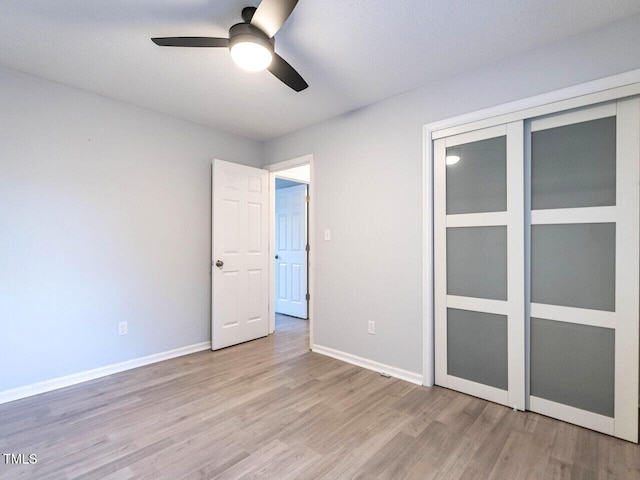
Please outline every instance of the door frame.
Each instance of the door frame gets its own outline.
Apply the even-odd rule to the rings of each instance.
[[[501,124],[537,117],[543,115],[640,94],[640,68],[631,71],[584,83],[465,114],[423,125],[423,180],[422,184],[423,226],[423,287],[422,291],[423,307],[422,315],[423,337],[423,385],[432,387],[435,383],[434,297],[433,187],[434,175],[433,176],[434,158],[433,142],[435,139]]]
[[[316,187],[313,154],[308,154],[303,156],[267,165],[262,168],[270,172],[269,178],[269,255],[272,260],[275,254],[275,180],[279,172],[300,166],[309,165],[310,169],[309,187],[308,194],[311,198],[308,207],[308,242],[310,249],[308,253],[308,292],[310,296],[308,303],[309,339],[309,349],[313,344],[314,332],[313,328],[314,324],[315,286],[315,250],[314,246],[315,232],[315,191]],[[273,267],[273,262],[269,262],[269,335],[275,331],[275,271]],[[301,183],[306,183],[299,180],[295,180]]]

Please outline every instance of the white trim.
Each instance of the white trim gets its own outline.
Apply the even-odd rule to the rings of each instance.
[[[314,159],[313,155],[309,155],[308,158],[310,166],[310,184],[308,192],[310,196],[309,209],[309,242],[310,246],[309,257],[309,272],[308,270],[310,300],[309,301],[309,349],[314,341],[315,317],[316,292],[315,285],[315,262],[316,250],[319,246],[315,243],[316,221],[316,212],[317,186],[318,184],[316,175]]]
[[[268,310],[269,322],[268,334],[273,334],[275,330],[275,276],[274,263],[275,251],[274,247],[276,243],[275,236],[275,214],[276,176],[274,172],[269,172],[269,243],[268,250],[269,260],[268,264],[269,286]]]
[[[97,368],[20,387],[0,392],[0,404],[5,403],[43,393],[78,384],[136,368],[182,356],[211,349],[211,341],[191,345],[130,360]]]
[[[605,328],[616,328],[616,318],[617,316],[615,312],[600,311],[596,310],[536,303],[531,303],[530,307],[531,317],[563,322],[579,324]]]
[[[447,308],[452,308],[464,310],[481,312],[500,315],[509,315],[509,306],[508,301],[469,297],[451,295],[447,295],[446,300],[446,304]]]
[[[507,225],[507,211],[501,212],[478,213],[468,214],[456,214],[446,215],[446,227],[464,227],[487,226],[503,226]]]
[[[617,221],[616,206],[607,206],[603,207],[592,207],[570,208],[555,209],[531,210],[531,225],[567,224],[602,223],[612,223]]]
[[[486,140],[493,138],[504,136],[507,134],[507,130],[506,125],[497,125],[479,130],[470,131],[456,135],[445,137],[445,145],[447,148],[479,141]]]
[[[611,101],[595,106],[589,106],[571,111],[567,112],[560,112],[546,116],[537,118],[531,120],[531,132],[533,132],[565,126],[615,116],[616,114],[616,101]]]
[[[316,353],[328,356],[351,364],[360,367],[367,369],[418,385],[422,385],[423,379],[423,374],[412,372],[368,359],[320,345],[312,345],[311,350]]]
[[[562,89],[477,111],[428,124],[424,126],[431,135],[430,139],[436,139],[459,134],[504,123],[537,117],[548,114],[640,94],[640,68],[631,71],[597,80],[580,84]]]
[[[423,142],[423,153],[425,160],[423,164],[423,187],[422,191],[423,221],[423,266],[422,275],[423,287],[422,291],[423,309],[422,313],[423,339],[422,359],[423,363],[423,385],[431,387],[435,384],[434,332],[433,278],[434,267],[433,258],[433,191],[431,187],[433,183],[432,142]]]
[[[446,229],[446,166],[445,162],[446,154],[446,147],[445,138],[433,141],[433,152],[434,166],[433,175],[434,179],[433,188],[434,207],[433,212],[434,270],[433,297],[434,307],[434,329],[435,383],[446,387],[448,378],[447,363],[447,300]]]
[[[609,417],[555,402],[531,395],[529,398],[531,411],[555,418],[561,418],[565,421],[587,428],[610,435],[614,435],[614,419]]]
[[[302,156],[287,160],[271,164],[262,167],[262,168],[271,172],[273,172],[290,169],[296,167],[312,163],[313,158],[313,154],[307,154]]]
[[[309,181],[305,181],[298,178],[292,177],[294,176],[289,176],[277,173],[278,172],[270,172],[270,174],[274,174],[278,179],[282,179],[292,181],[298,183],[309,185],[310,183]]]
[[[310,197],[308,223],[308,242],[310,249],[308,256],[308,276],[310,301],[308,301],[309,331],[309,348],[313,345],[314,334],[315,290],[315,248],[315,209],[316,187],[314,158],[312,153],[303,156],[264,166],[263,169],[269,171],[269,251],[270,259],[274,259],[275,253],[274,249],[275,243],[275,179],[280,171],[304,165],[310,165],[309,189],[308,193]],[[269,335],[275,332],[275,273],[273,269],[273,261],[269,261]]]

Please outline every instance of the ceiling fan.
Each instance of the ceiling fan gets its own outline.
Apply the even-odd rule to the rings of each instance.
[[[153,42],[160,46],[183,47],[228,47],[232,58],[237,65],[248,71],[259,71],[267,69],[276,77],[298,93],[309,86],[306,82],[294,68],[275,52],[275,33],[279,30],[290,15],[299,0],[262,0],[258,7],[245,7],[242,11],[243,22],[233,25],[229,31],[229,38],[199,37],[173,37],[151,38]]]

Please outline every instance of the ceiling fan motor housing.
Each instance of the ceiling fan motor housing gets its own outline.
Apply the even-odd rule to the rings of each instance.
[[[259,44],[263,46],[273,54],[274,52],[275,38],[270,38],[258,28],[248,23],[240,23],[231,27],[229,31],[229,49],[232,49],[235,44],[246,42],[250,42]]]
[[[242,18],[245,23],[250,23],[256,10],[257,10],[257,7],[251,6],[247,6],[249,7],[244,7],[241,13]]]

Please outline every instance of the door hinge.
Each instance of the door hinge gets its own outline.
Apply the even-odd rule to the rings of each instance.
[[[308,302],[310,299],[310,295],[308,292],[305,297]]]
[[[305,198],[306,203],[309,203],[310,201],[310,197],[308,194]]]
[[[306,247],[305,247],[307,252],[311,251],[310,250],[310,245],[308,244],[307,243]]]

